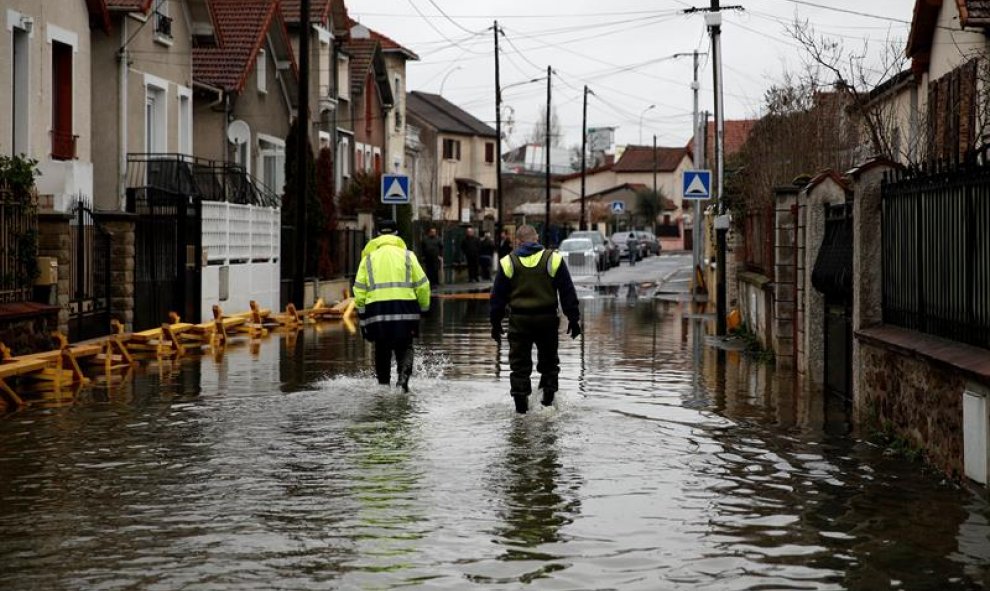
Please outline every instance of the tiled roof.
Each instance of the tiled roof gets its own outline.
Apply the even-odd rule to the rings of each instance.
[[[419,56],[410,50],[389,37],[362,24],[348,17],[348,29],[358,26],[366,28],[371,38],[379,41],[383,51],[390,52],[399,52],[404,54],[408,59],[415,60],[419,60]]]
[[[86,0],[87,7],[90,17],[90,25],[94,28],[99,28],[108,33],[112,30],[109,12],[106,0]]]
[[[650,146],[627,146],[623,153],[612,169],[615,173],[628,172],[652,172],[654,168],[654,148]],[[688,155],[688,149],[681,147],[656,147],[656,171],[661,172],[671,172],[675,170],[684,157]]]
[[[343,44],[344,51],[350,56],[349,67],[351,90],[351,96],[357,96],[363,94],[366,75],[371,67],[375,52],[380,45],[377,40],[366,38],[352,38]]]
[[[496,131],[488,125],[467,112],[438,95],[416,91],[407,93],[406,111],[440,131],[466,135],[474,135],[493,138],[497,137]]]
[[[136,11],[143,12],[147,12],[151,6],[153,0],[105,0],[109,10],[131,12]]]
[[[753,119],[724,121],[724,156],[728,158],[741,150],[758,120]],[[714,158],[715,128],[715,122],[710,120],[707,124],[706,154],[707,162],[710,168]],[[687,147],[693,154],[693,141],[689,140]]]
[[[956,0],[960,12],[961,22],[962,26],[985,27],[990,26],[990,0]]]
[[[331,4],[331,0],[310,0],[310,18],[312,22],[323,22],[327,17],[330,11]],[[282,13],[287,23],[298,23],[300,20],[301,0],[281,0],[281,7]]]
[[[218,47],[193,48],[194,78],[199,81],[231,91],[239,92],[243,87],[268,32],[275,18],[277,3],[270,0],[212,0],[209,4],[220,42]],[[285,26],[281,19],[276,19],[277,26]]]

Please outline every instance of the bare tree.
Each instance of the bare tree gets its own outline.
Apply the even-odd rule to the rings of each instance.
[[[544,106],[540,108],[537,120],[528,137],[527,141],[534,144],[545,145],[547,133],[547,108]],[[559,118],[555,107],[551,105],[550,124],[550,139],[549,143],[551,147],[560,147],[563,140]]]

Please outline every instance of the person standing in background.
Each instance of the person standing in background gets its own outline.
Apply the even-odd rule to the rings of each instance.
[[[480,255],[479,260],[481,275],[481,279],[486,281],[491,280],[492,260],[496,250],[496,246],[489,232],[485,232],[480,244]]]
[[[427,277],[432,287],[440,286],[439,273],[442,263],[442,250],[443,246],[435,227],[430,227],[420,245],[420,257]]]
[[[475,234],[475,229],[469,226],[461,243],[461,251],[465,258],[468,274],[468,280],[471,282],[479,282],[479,276],[480,241]]]

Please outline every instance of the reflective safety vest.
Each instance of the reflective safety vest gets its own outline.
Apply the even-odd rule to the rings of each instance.
[[[562,256],[554,251],[542,250],[530,255],[519,258],[514,252],[502,258],[500,262],[503,273],[510,283],[510,292],[508,304],[511,314],[533,315],[556,314],[558,298],[556,289],[553,284],[553,280],[563,260]]]
[[[413,334],[418,328],[420,313],[428,310],[430,303],[430,284],[414,253],[406,249],[406,245],[400,237],[392,235],[382,235],[369,242],[362,251],[362,258],[353,287],[355,303],[366,337],[373,340],[380,337],[402,338]]]

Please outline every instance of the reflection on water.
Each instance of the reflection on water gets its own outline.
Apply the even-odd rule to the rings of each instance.
[[[624,296],[582,300],[586,331],[579,340],[561,339],[561,391],[554,407],[516,416],[508,394],[506,349],[489,340],[486,302],[441,300],[426,322],[409,395],[373,384],[369,346],[337,324],[309,328],[293,337],[277,336],[217,355],[144,365],[120,384],[82,391],[76,403],[39,406],[0,419],[0,588],[291,589],[480,588],[647,589],[983,589],[990,580],[990,510],[985,499],[850,436],[842,406],[736,354],[703,347],[701,326],[680,304]]]

